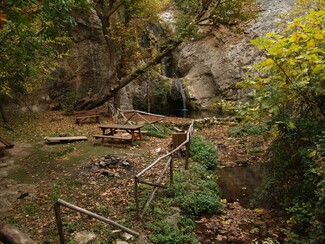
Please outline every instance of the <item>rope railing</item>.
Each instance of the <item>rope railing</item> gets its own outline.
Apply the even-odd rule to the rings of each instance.
[[[185,169],[187,170],[189,166],[189,156],[190,144],[191,140],[194,130],[194,122],[192,122],[187,132],[186,140],[170,152],[162,156],[157,159],[152,163],[135,175],[134,180],[134,193],[135,197],[136,209],[137,219],[141,219],[152,201],[156,192],[158,188],[167,188],[167,186],[161,184],[164,175],[167,171],[169,166],[170,180],[170,184],[174,183],[173,182],[173,155],[177,152],[184,146],[186,146]],[[166,163],[156,182],[150,182],[140,179],[143,175],[159,163],[164,159],[168,159]],[[141,212],[140,210],[139,187],[140,183],[149,185],[154,187]]]

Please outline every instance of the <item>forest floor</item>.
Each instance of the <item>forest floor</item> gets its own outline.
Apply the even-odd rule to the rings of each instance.
[[[171,141],[171,135],[161,138],[146,136],[144,140],[133,145],[127,144],[101,144],[91,136],[100,133],[98,124],[87,123],[80,126],[75,124],[74,116],[66,116],[61,112],[54,111],[42,113],[23,114],[11,119],[9,126],[0,128],[0,134],[14,143],[15,147],[6,151],[5,156],[0,159],[0,219],[11,223],[40,243],[59,243],[53,207],[54,202],[59,198],[98,214],[107,217],[139,232],[149,235],[151,231],[145,226],[152,220],[150,215],[145,216],[144,220],[139,221],[135,218],[134,187],[134,175],[170,149]],[[196,219],[196,234],[200,243],[249,243],[267,240],[283,242],[285,238],[284,230],[286,225],[285,217],[281,213],[263,208],[243,207],[239,199],[234,201],[222,199],[223,207],[221,211],[212,216],[204,216]],[[215,146],[218,152],[219,171],[226,167],[244,167],[248,165],[263,164],[267,156],[265,152],[268,141],[261,136],[244,136],[236,138],[229,137],[227,131],[234,127],[233,123],[226,122],[195,129],[194,134],[200,135]],[[68,210],[63,209],[64,230],[68,239],[72,240],[77,233],[85,230],[95,232],[98,238],[97,243],[103,243],[114,228],[107,228],[103,223]],[[45,144],[44,136],[56,136],[61,134],[72,135],[83,135],[88,137],[89,141],[61,144]],[[174,126],[181,126],[184,122],[188,123],[191,119],[167,117],[164,121]],[[121,163],[104,168],[98,165],[105,157],[121,160]],[[184,166],[184,160],[180,157],[175,160],[175,170],[182,170]],[[154,177],[162,166],[158,166],[148,177]],[[101,123],[113,122],[107,118],[102,118]],[[194,163],[192,158],[189,163]]]

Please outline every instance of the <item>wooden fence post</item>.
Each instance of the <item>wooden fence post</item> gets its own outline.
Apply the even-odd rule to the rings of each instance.
[[[174,184],[173,183],[173,159],[171,154],[170,167],[170,185]]]
[[[186,151],[185,166],[185,170],[188,170],[189,166],[189,159],[190,151],[189,153],[190,149],[190,142],[191,138],[190,138],[186,145]]]
[[[60,208],[60,203],[56,202],[54,205],[55,214],[56,220],[58,231],[58,232],[60,239],[60,244],[64,244],[65,243],[64,238],[63,227]]]
[[[140,217],[139,201],[138,190],[138,179],[136,176],[134,179],[134,185],[135,183],[134,188],[135,186],[134,192],[135,196],[136,208],[136,216],[138,220]]]

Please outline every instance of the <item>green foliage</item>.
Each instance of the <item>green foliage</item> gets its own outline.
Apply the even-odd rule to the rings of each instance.
[[[255,124],[245,123],[245,124],[229,129],[228,132],[227,131],[229,137],[237,137],[248,136],[259,135],[266,131],[267,130],[265,125],[263,124]]]
[[[177,12],[177,24],[179,36],[184,39],[192,39],[199,36],[197,32],[200,26],[216,26],[220,24],[230,25],[234,25],[247,20],[255,17],[256,13],[256,5],[254,0],[230,0],[224,1],[214,0],[208,1],[198,0],[200,1],[194,0],[185,1],[181,0],[172,0],[175,4]]]
[[[200,163],[207,169],[212,169],[217,165],[216,156],[216,150],[212,144],[208,142],[205,141],[202,137],[198,136],[193,136],[190,147],[190,151],[194,158]]]
[[[296,243],[324,243],[325,229],[325,221],[324,216],[325,200],[325,159],[325,126],[325,62],[324,58],[325,48],[324,38],[325,34],[325,20],[324,1],[299,0],[290,16],[297,17],[284,29],[283,33],[270,33],[251,42],[265,53],[265,59],[254,65],[246,80],[239,85],[249,90],[251,98],[242,108],[239,112],[249,120],[262,120],[271,126],[271,131],[275,139],[269,149],[272,161],[269,176],[257,198],[262,199],[264,203],[270,203],[270,207],[282,207],[292,216],[288,222],[292,229],[288,233],[289,241]]]
[[[171,130],[164,126],[160,125],[155,125],[155,127],[159,130],[157,131],[152,125],[148,124],[145,124],[145,126],[143,128],[144,131],[147,131],[147,133],[146,135],[154,137],[162,138],[166,136],[166,135],[171,133]]]
[[[325,145],[325,129],[324,124],[307,124],[305,120],[302,124],[306,127],[302,130],[292,132],[274,141],[270,149],[272,160],[270,175],[256,198],[271,204],[266,207],[280,207],[285,209],[292,216],[290,221],[292,230],[295,234],[291,234],[293,239],[294,236],[299,239],[303,237],[309,240],[316,241],[320,240],[325,233],[325,221],[324,217],[325,197],[324,189],[325,185],[325,155],[324,151]],[[302,127],[297,123],[300,129]]]
[[[168,82],[164,80],[161,80],[155,81],[155,78],[151,77],[149,76],[151,75],[146,74],[143,78],[143,79],[148,80],[153,80],[146,83],[149,87],[149,93],[144,96],[140,93],[141,94],[134,94],[133,99],[133,107],[139,110],[146,111],[148,111],[148,101],[150,108],[150,112],[161,114],[168,108],[168,99],[170,91],[170,86]],[[148,96],[149,94],[149,102],[148,100]]]
[[[275,33],[269,33],[265,36],[257,39],[251,42],[265,52],[266,58],[255,65],[249,74],[249,78],[239,84],[243,87],[253,91],[249,94],[252,98],[246,105],[246,109],[241,112],[251,119],[271,118],[274,126],[281,131],[289,129],[294,129],[296,125],[292,122],[296,118],[308,116],[325,116],[325,87],[324,83],[325,75],[325,66],[324,55],[325,45],[323,41],[325,35],[324,10],[309,10],[307,14],[297,18],[291,22],[283,34]]]
[[[34,205],[30,203],[23,203],[21,206],[21,211],[24,215],[35,216],[39,211],[39,210],[38,206]]]
[[[205,214],[211,215],[215,213],[220,207],[220,198],[218,194],[218,186],[216,182],[216,177],[202,166],[198,164],[194,164],[189,171],[177,172],[175,175],[174,183],[166,192],[168,196],[173,197],[176,205],[179,206],[183,213],[191,217],[199,216]]]
[[[155,232],[153,234],[149,235],[149,238],[150,242],[158,244],[185,244],[183,243],[191,244],[198,243],[197,239],[196,239],[194,234],[192,233],[194,228],[194,224],[192,220],[187,218],[183,218],[178,221],[177,227],[172,225],[172,224],[165,221],[157,221],[151,225],[151,229]]]
[[[47,74],[51,71],[48,65],[48,61],[57,55],[53,44],[63,43],[64,39],[60,38],[63,34],[63,27],[67,24],[73,24],[74,20],[70,15],[72,8],[76,6],[80,6],[84,7],[88,4],[88,0],[79,0],[65,1],[61,0],[49,1],[38,1],[29,0],[25,1],[2,1],[0,13],[2,18],[0,29],[0,99],[6,96],[12,97],[16,93],[24,93],[29,92],[39,84],[39,79],[35,79],[41,74]]]

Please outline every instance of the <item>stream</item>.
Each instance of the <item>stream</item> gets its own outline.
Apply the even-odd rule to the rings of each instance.
[[[218,169],[218,184],[220,188],[220,196],[228,202],[232,203],[238,201],[243,207],[250,208],[252,207],[250,201],[252,200],[254,193],[262,183],[266,175],[267,171],[265,165],[257,164],[252,165],[232,167],[227,167]]]

